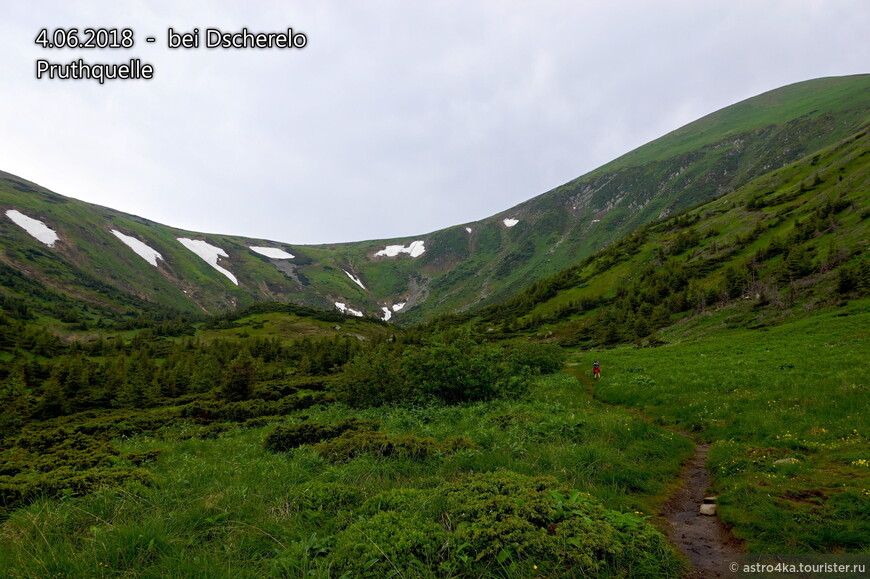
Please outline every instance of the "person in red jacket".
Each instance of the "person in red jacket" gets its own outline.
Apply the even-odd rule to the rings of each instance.
[[[597,360],[593,362],[593,375],[596,380],[600,377],[600,365],[598,361]]]

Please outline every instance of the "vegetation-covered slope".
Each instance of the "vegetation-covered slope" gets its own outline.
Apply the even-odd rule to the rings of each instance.
[[[601,346],[626,341],[655,341],[655,329],[668,326],[689,315],[736,305],[735,312],[747,311],[757,327],[803,309],[822,307],[852,295],[866,294],[870,280],[868,241],[870,210],[870,137],[865,129],[819,152],[755,180],[729,194],[641,228],[611,246],[552,277],[536,283],[511,300],[456,319],[473,320],[483,331],[508,333],[533,331],[556,337],[565,345]]]
[[[652,220],[718,196],[837,141],[867,125],[870,115],[870,75],[813,80],[772,91],[716,112],[632,152],[587,175],[490,218],[410,238],[318,246],[303,246],[223,235],[188,232],[108,209],[65,198],[11,175],[0,173],[0,228],[3,298],[55,320],[77,316],[86,303],[89,323],[147,313],[153,316],[223,312],[265,301],[291,302],[331,309],[339,306],[377,317],[395,316],[395,320],[410,324],[442,313],[468,310],[509,298],[530,284],[575,263]],[[39,242],[6,216],[16,210],[54,230],[59,238],[52,247]],[[154,265],[134,253],[111,230],[138,240],[160,254]],[[179,242],[179,238],[208,243],[219,271]],[[250,246],[279,249],[295,257],[281,260],[250,250]]]
[[[15,576],[197,575],[214,568],[233,576],[531,576],[568,574],[679,577],[685,567],[655,525],[692,442],[668,429],[680,429],[712,445],[709,457],[721,516],[754,553],[864,552],[868,549],[867,353],[870,281],[870,131],[863,128],[715,199],[653,221],[554,276],[539,281],[505,302],[400,331],[381,322],[286,304],[261,304],[215,317],[195,313],[183,291],[152,302],[96,280],[80,248],[46,247],[8,221],[0,339],[0,567]],[[243,301],[255,301],[245,282],[278,267],[246,249],[266,242],[208,236],[215,245],[226,245],[239,287],[180,245],[166,252],[166,264],[147,267],[119,275],[155,292],[188,267]],[[20,208],[72,235],[50,219],[83,211],[90,247],[116,239],[101,234],[110,224],[144,237],[156,226],[105,209],[99,219],[83,204],[62,200]],[[310,278],[363,291],[348,275],[321,266],[335,248],[280,247],[311,260]],[[377,258],[381,278],[361,278],[367,288],[401,278],[402,268],[450,256],[433,251],[418,258]],[[512,229],[494,222],[488,231],[522,235],[522,218]],[[594,382],[585,370],[597,358],[604,376]],[[558,372],[567,354],[580,380]],[[162,228],[167,246],[188,233]],[[246,260],[257,261],[263,269],[243,269]]]

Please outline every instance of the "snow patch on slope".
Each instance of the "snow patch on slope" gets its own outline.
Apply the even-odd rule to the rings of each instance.
[[[341,270],[353,281],[363,289],[367,289],[365,287],[359,279],[347,271],[343,269]]]
[[[55,231],[46,226],[43,222],[32,218],[14,209],[6,211],[6,216],[33,237],[47,246],[52,247],[59,238]]]
[[[425,252],[425,241],[421,240],[411,242],[409,246],[395,245],[390,245],[375,253],[375,256],[395,257],[400,253],[408,253],[410,256],[415,258],[421,255]]]
[[[146,244],[135,237],[126,235],[117,230],[113,229],[110,232],[125,244],[133,251],[153,266],[157,267],[157,259],[164,260],[161,254]]]
[[[249,249],[264,256],[274,259],[293,259],[295,256],[279,248],[249,246]]]
[[[519,221],[518,219],[506,218],[503,221],[504,225],[509,228],[515,226]]]
[[[353,309],[341,302],[335,302],[335,306],[341,313],[353,315],[359,317],[363,317],[363,312],[358,310]]]
[[[407,302],[401,302],[388,307],[383,305],[381,308],[384,313],[382,319],[385,321],[389,321],[392,317],[394,312],[398,312],[403,309]]]
[[[472,229],[470,227],[466,227],[465,229],[468,234],[472,233]]]
[[[178,241],[205,261],[215,269],[226,276],[236,285],[238,285],[237,277],[228,270],[217,264],[220,257],[229,258],[228,254],[222,249],[209,244],[205,241],[186,238],[177,238]]]

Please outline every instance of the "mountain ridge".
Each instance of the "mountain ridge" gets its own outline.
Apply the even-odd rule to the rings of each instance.
[[[281,301],[332,309],[339,307],[408,324],[443,313],[469,311],[510,297],[534,282],[571,265],[651,221],[718,196],[855,132],[870,121],[870,74],[812,80],[776,89],[707,115],[578,178],[485,219],[453,226],[416,236],[333,244],[301,245],[247,237],[192,232],[108,208],[66,198],[23,179],[0,171],[0,211],[17,210],[54,228],[62,238],[54,249],[38,242],[7,218],[0,221],[4,244],[0,261],[56,291],[90,303],[107,315],[132,310],[163,309],[187,313],[229,311],[263,301]],[[128,248],[117,250],[122,241],[111,230],[139,240],[161,256],[154,266]],[[293,259],[277,259],[254,253],[251,247],[271,247],[293,255]],[[210,264],[178,241],[189,238],[212,256]]]

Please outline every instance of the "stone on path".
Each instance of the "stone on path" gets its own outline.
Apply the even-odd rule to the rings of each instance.
[[[716,512],[716,504],[702,504],[700,507],[700,515],[715,516]]]

